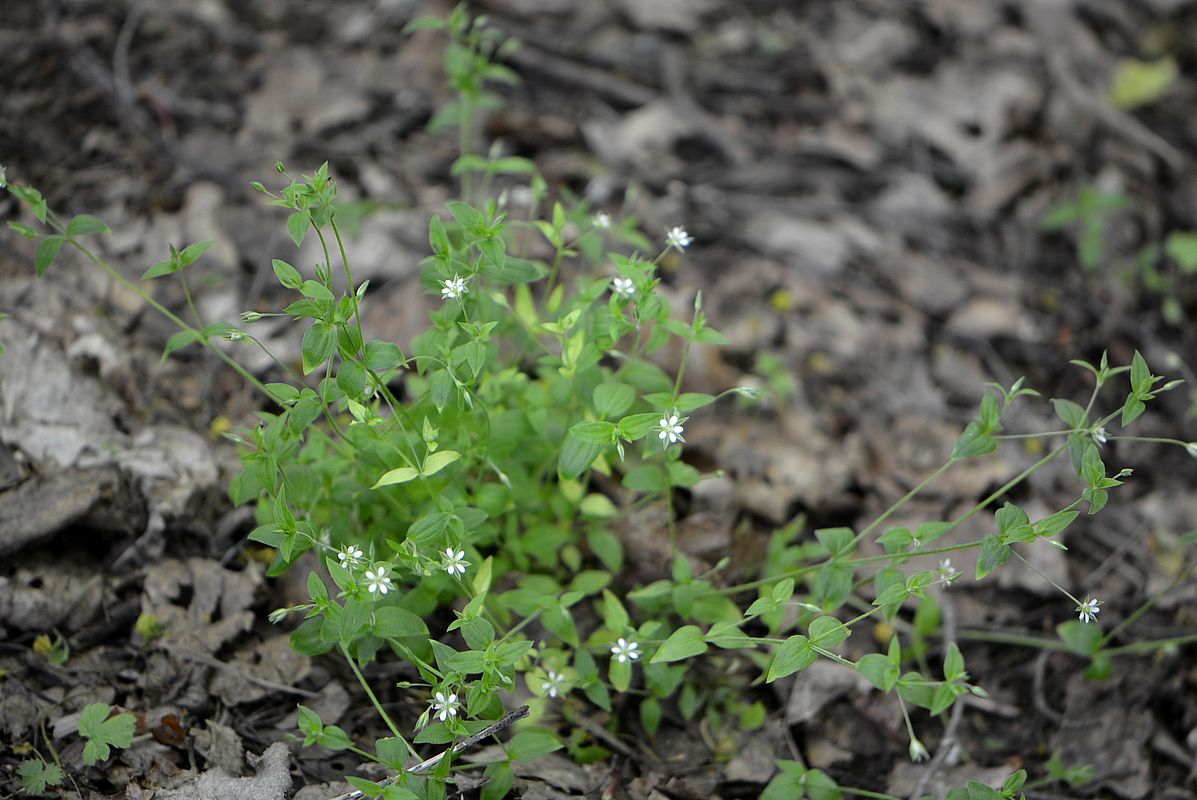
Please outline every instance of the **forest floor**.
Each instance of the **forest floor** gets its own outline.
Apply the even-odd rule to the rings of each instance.
[[[687,424],[687,460],[725,473],[683,496],[682,545],[697,560],[751,562],[776,528],[865,524],[943,461],[991,380],[1007,386],[1021,376],[1044,396],[1086,401],[1092,383],[1070,358],[1126,364],[1138,349],[1157,372],[1180,378],[1197,358],[1197,280],[1179,257],[1146,271],[1144,250],[1197,227],[1197,4],[1183,0],[844,0],[834,3],[709,0],[479,0],[472,8],[523,44],[507,62],[522,78],[485,122],[484,138],[535,162],[551,187],[638,222],[651,237],[682,224],[696,240],[684,257],[667,260],[663,290],[682,304],[701,289],[712,324],[731,340],[726,348],[695,350],[685,386],[712,394],[747,383],[763,388],[762,406],[721,405]],[[306,599],[299,578],[269,579],[244,540],[253,516],[226,499],[237,451],[217,433],[252,422],[263,401],[223,364],[191,347],[160,363],[170,324],[92,267],[66,255],[42,281],[33,277],[32,249],[15,234],[0,238],[0,343],[0,669],[0,797],[21,794],[14,772],[27,743],[57,746],[83,797],[334,797],[354,759],[293,744],[297,700],[366,739],[368,703],[342,665],[292,653],[285,630],[265,622],[268,611]],[[308,174],[326,160],[359,219],[351,243],[358,279],[370,280],[366,332],[407,346],[434,302],[417,282],[429,218],[454,194],[455,135],[427,133],[426,123],[446,98],[438,34],[401,35],[413,16],[448,13],[447,3],[390,0],[346,5],[308,0],[16,0],[0,19],[0,157],[9,179],[40,187],[56,210],[100,215],[115,231],[98,246],[131,277],[165,256],[169,245],[214,239],[194,286],[197,306],[210,322],[284,304],[268,265],[273,257],[311,265],[248,182],[274,178],[275,160]],[[520,797],[755,798],[780,758],[800,757],[847,786],[904,797],[1025,769],[1039,778],[1049,757],[1094,766],[1094,781],[1031,792],[1037,797],[1187,798],[1197,793],[1197,651],[1191,646],[1117,660],[1113,678],[1090,682],[1076,656],[960,637],[961,648],[990,699],[968,706],[943,743],[945,719],[915,718],[936,760],[911,764],[899,715],[844,671],[815,669],[752,691],[770,710],[765,726],[718,739],[669,708],[657,737],[640,741],[634,725],[602,736],[618,755],[584,768],[556,754],[521,769]],[[1102,624],[1112,628],[1183,569],[1182,534],[1197,528],[1197,462],[1181,448],[1112,441],[1102,450],[1108,464],[1136,470],[1102,514],[1067,531],[1068,554],[1045,547],[1035,568],[1078,595],[1103,597]],[[978,583],[966,558],[955,565],[966,575],[939,602],[956,630],[1052,637],[1073,606],[1037,574],[1017,563]],[[953,472],[895,517],[895,525],[954,518],[1041,455],[1018,441]],[[143,737],[105,772],[82,770],[75,712],[91,701],[136,711]],[[1166,54],[1179,68],[1161,99],[1121,110],[1107,99],[1124,58],[1151,62]],[[1117,644],[1197,631],[1197,583],[1167,593]],[[1188,388],[1159,397],[1139,424],[1141,435],[1197,440]],[[1074,230],[1043,231],[1045,215],[1082,195],[1126,198],[1094,216],[1085,269]],[[1028,510],[1051,512],[1080,492],[1070,466],[1052,464],[1013,497]],[[661,537],[628,534],[624,543],[639,580],[655,577]],[[254,330],[285,363],[298,360],[299,336],[281,321]],[[1028,405],[1007,423],[1011,433],[1059,427],[1046,403]],[[146,640],[134,626],[144,612],[168,623],[167,636]],[[392,690],[383,698],[411,722],[421,705]],[[19,218],[16,200],[0,192],[0,219]],[[156,298],[182,310],[179,291],[162,283]],[[954,532],[964,541],[987,531],[980,518]],[[253,371],[271,376],[270,362],[241,349]],[[384,684],[394,665],[382,661],[367,673]]]

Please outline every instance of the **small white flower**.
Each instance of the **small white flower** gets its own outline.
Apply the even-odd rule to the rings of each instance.
[[[960,575],[960,572],[954,568],[950,560],[946,558],[940,561],[939,570],[939,574],[944,583],[945,588]]]
[[[636,295],[636,288],[634,283],[630,278],[614,277],[612,284],[612,291],[618,297],[624,299],[630,299]]]
[[[465,551],[460,549],[456,550],[451,546],[446,548],[443,554],[444,561],[443,568],[451,577],[456,574],[464,575],[469,564],[471,563],[465,560]]]
[[[231,342],[236,342],[240,341],[244,338],[244,334],[242,331],[235,329],[231,329],[224,334],[224,338]]]
[[[1185,447],[1187,453],[1194,458],[1197,458],[1197,442],[1189,442]]]
[[[444,300],[458,299],[469,291],[464,279],[455,274],[453,278],[442,281],[441,295]]]
[[[542,684],[542,689],[548,697],[555,698],[564,692],[564,676],[551,670],[547,672],[546,679]]]
[[[251,324],[259,321],[264,317],[260,312],[252,311],[245,311],[241,313],[241,319],[244,324]]]
[[[458,713],[460,706],[456,693],[451,693],[446,696],[443,692],[437,691],[430,703],[431,709],[433,713],[440,721],[445,722],[451,717],[455,717]]]
[[[659,438],[663,444],[667,442],[666,446],[679,442],[685,442],[683,437],[684,429],[682,425],[684,419],[679,417],[675,411],[673,414],[662,417],[658,424]]]
[[[1100,447],[1107,443],[1108,437],[1106,429],[1102,426],[1095,429],[1091,434],[1094,442]]]
[[[384,565],[375,565],[374,569],[367,570],[364,575],[369,593],[385,595],[394,588],[391,579],[388,574],[388,568]]]
[[[693,242],[692,238],[683,227],[676,226],[667,232],[667,246],[674,248],[681,252]]]
[[[1085,623],[1097,622],[1097,616],[1100,612],[1101,601],[1095,598],[1090,598],[1077,606],[1075,610],[1077,611],[1079,620]]]
[[[633,641],[629,641],[621,637],[611,648],[611,653],[618,663],[625,663],[637,660],[640,654],[638,651],[638,644]]]
[[[912,739],[909,746],[909,751],[911,759],[916,762],[921,762],[929,758],[929,753],[924,745],[917,739]]]
[[[612,223],[610,215],[604,212],[601,212],[594,215],[592,219],[592,224],[596,229],[605,230],[610,229]]]
[[[337,557],[342,567],[349,568],[355,566],[360,563],[364,554],[362,550],[355,545],[350,545],[343,548],[338,552]]]

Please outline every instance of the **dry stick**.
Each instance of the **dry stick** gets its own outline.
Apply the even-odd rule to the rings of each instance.
[[[529,707],[525,705],[519,707],[491,725],[459,742],[442,752],[403,770],[403,771],[380,782],[383,786],[392,783],[403,775],[424,773],[434,768],[448,756],[457,754],[473,746],[479,742],[507,728],[528,715]],[[355,790],[335,797],[331,800],[358,800],[365,796],[361,790]]]
[[[321,696],[318,693],[257,677],[246,673],[229,664],[215,658],[179,645],[168,642],[157,642],[156,646],[169,652],[174,655],[225,671],[237,676],[250,683],[273,690],[315,699]]]

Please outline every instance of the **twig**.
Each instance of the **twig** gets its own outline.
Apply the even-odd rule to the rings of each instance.
[[[321,697],[318,693],[279,683],[248,674],[230,664],[221,661],[215,658],[179,645],[169,642],[157,642],[156,646],[174,655],[234,674],[250,683],[273,690],[309,698],[316,698]]]
[[[1035,709],[1044,716],[1058,725],[1063,721],[1063,715],[1054,709],[1047,703],[1045,691],[1045,684],[1046,666],[1052,651],[1043,650],[1036,659],[1033,674],[1032,698]]]
[[[121,105],[127,108],[132,107],[135,101],[129,64],[129,54],[135,33],[145,12],[145,7],[139,2],[134,2],[130,7],[117,38],[114,50],[112,71],[117,96]]]
[[[403,775],[410,774],[420,774],[434,768],[448,756],[455,755],[475,745],[479,742],[507,728],[528,715],[529,707],[525,705],[519,707],[499,720],[438,754],[405,769],[381,782],[384,786],[393,782]],[[358,800],[365,796],[359,789],[335,797],[331,800]]]
[[[523,42],[521,47],[510,56],[510,60],[522,69],[537,72],[552,80],[586,89],[628,106],[641,106],[660,96],[654,89],[598,68],[560,57],[532,47]]]

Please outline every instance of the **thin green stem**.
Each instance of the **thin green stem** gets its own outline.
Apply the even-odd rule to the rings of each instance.
[[[1017,634],[979,630],[963,629],[957,632],[957,638],[962,641],[974,641],[998,644],[1006,644],[1038,649],[1065,652],[1070,652],[1068,647],[1060,640]]]
[[[1169,647],[1175,647],[1197,643],[1197,633],[1175,637],[1139,642],[1108,649],[1103,652],[1111,656],[1144,654]]]
[[[1000,434],[993,437],[998,440],[1019,440],[1045,438],[1053,436],[1066,435],[1077,432],[1073,429],[1063,429],[1041,432],[1014,434]]]
[[[94,264],[102,269],[112,278],[135,294],[144,302],[182,330],[190,332],[196,341],[223,361],[242,377],[245,381],[254,387],[269,399],[275,400],[264,384],[233,358],[212,343],[197,329],[191,326],[152,297],[133,282],[97,256],[88,248],[72,237],[67,237],[67,241]]]
[[[1082,605],[1078,599],[1048,576],[1039,570],[1017,551],[1014,547],[1010,547],[1010,552],[1036,574],[1042,578],[1066,596],[1078,607]]]
[[[902,799],[889,794],[839,785],[837,790],[844,794],[859,796],[869,798],[873,798],[876,800],[900,800]]]
[[[953,529],[969,519],[1003,496],[1037,470],[1053,460],[1068,449],[1066,444],[1057,447],[1038,461],[1028,467],[976,505],[975,507],[951,522],[948,530]]]
[[[855,546],[870,533],[884,522],[918,494],[932,484],[958,461],[956,457],[952,456],[939,467],[871,522],[854,537],[850,546]]]
[[[343,265],[349,293],[353,307],[355,320],[361,342],[363,357],[365,343],[364,332],[360,312],[360,306],[357,294],[357,289],[352,278],[351,265],[338,227],[333,217],[330,223],[338,248]]]
[[[1104,647],[1121,633],[1130,627],[1144,615],[1163,597],[1187,581],[1197,569],[1197,561],[1194,561],[1166,587],[1152,596],[1103,637],[1099,646]]]
[[[418,755],[403,736],[383,706],[379,701],[345,645],[340,643],[339,649],[353,672],[359,683],[393,735],[401,741],[411,756],[418,758]]]
[[[1107,438],[1111,441],[1126,441],[1177,445],[1183,448],[1187,448],[1189,443],[1177,439],[1158,437],[1116,435],[1112,435]]]
[[[202,328],[205,324],[194,302],[185,273],[179,272],[178,274],[187,304],[192,313],[197,325]]]

